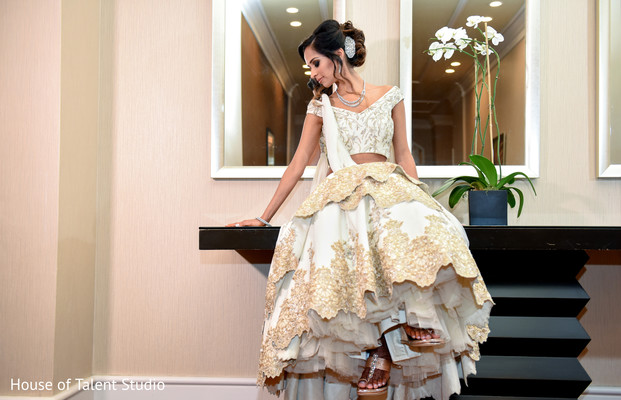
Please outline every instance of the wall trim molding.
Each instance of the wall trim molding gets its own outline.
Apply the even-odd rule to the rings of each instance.
[[[261,389],[257,388],[255,379],[243,377],[188,377],[126,376],[104,375],[95,375],[84,379],[95,384],[116,382],[120,385],[123,381],[128,382],[132,381],[141,383],[148,382],[163,382],[167,388],[174,387],[193,387],[197,398],[216,394],[228,393],[227,399],[247,400],[248,392],[260,393]],[[45,399],[54,400],[83,399],[87,398],[96,400],[102,398],[97,394],[102,392],[95,390],[91,391],[80,388],[75,384],[65,391],[49,397],[5,396],[0,396],[0,400],[26,400]],[[581,396],[579,400],[621,400],[621,387],[605,386],[589,386]],[[165,391],[136,391],[136,397],[141,399],[146,395],[151,397],[157,393],[162,394],[156,399],[174,399],[178,398],[176,393],[165,393]],[[105,398],[112,400],[116,397],[113,391],[107,391]],[[127,399],[127,393],[120,391],[119,398]],[[234,396],[242,390],[245,395]]]
[[[589,386],[580,398],[580,400],[597,400],[601,399],[612,400],[621,400],[621,387],[603,386]]]

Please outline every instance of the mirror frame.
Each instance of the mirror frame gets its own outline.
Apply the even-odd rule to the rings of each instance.
[[[224,161],[224,138],[228,132],[238,138],[241,131],[241,123],[236,123],[240,113],[225,113],[226,109],[241,110],[241,89],[239,85],[241,75],[240,52],[239,16],[242,10],[244,0],[212,1],[212,94],[211,117],[211,177],[217,179],[280,179],[287,166],[225,166]],[[539,178],[540,88],[540,0],[526,0],[526,36],[534,39],[526,41],[526,78],[525,165],[503,165],[503,172],[507,174],[517,171],[525,172],[531,178]],[[412,0],[400,0],[400,86],[403,90],[406,109],[411,109],[411,72],[412,48]],[[470,173],[470,166],[416,166],[420,178],[447,178]],[[334,17],[338,20],[345,16],[344,4],[339,4],[334,11]],[[315,167],[306,167],[302,179],[311,179],[315,171]],[[408,132],[411,132],[411,114],[406,112],[406,124]],[[408,134],[408,144],[411,149],[411,138]],[[235,85],[233,90],[227,90],[231,85]]]
[[[526,63],[525,124],[525,163],[521,165],[502,165],[502,171],[504,176],[517,171],[523,172],[531,178],[539,178],[540,156],[540,12],[541,8],[540,0],[526,0],[526,52],[525,57]],[[411,88],[412,76],[412,22],[413,0],[401,0],[401,17],[400,72],[400,85],[403,90],[406,110],[411,110],[412,104],[412,92]],[[453,166],[445,165],[433,166],[417,165],[418,174],[422,178],[451,178],[456,176],[472,174],[471,166]],[[409,133],[411,131],[411,113],[406,113],[406,125]]]
[[[609,86],[610,60],[610,40],[611,28],[610,15],[611,0],[599,0],[598,3],[598,109],[598,177],[603,178],[616,178],[621,177],[621,164],[613,164],[611,160],[610,137],[612,128],[610,122]],[[617,132],[621,136],[621,131]]]
[[[246,5],[245,0],[212,1],[212,90],[211,121],[211,177],[229,179],[277,179],[281,178],[287,166],[225,166],[224,137],[232,137],[237,143],[241,143],[241,119],[240,112],[226,112],[226,110],[241,110],[241,20],[240,16]],[[302,178],[307,179],[312,178],[316,167],[307,167]],[[219,63],[215,60],[225,60]]]

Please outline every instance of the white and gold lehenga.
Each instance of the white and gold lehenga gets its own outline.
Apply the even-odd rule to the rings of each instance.
[[[402,98],[396,86],[362,113],[333,108],[324,94],[321,107],[312,102],[308,111],[323,117],[322,154],[316,177],[325,174],[327,160],[334,172],[315,187],[291,220],[281,228],[267,283],[265,320],[257,384],[268,386],[271,392],[285,391],[286,399],[354,399],[356,385],[363,368],[367,350],[378,347],[380,338],[384,333],[394,364],[390,376],[388,398],[408,400],[429,397],[444,399],[460,391],[458,364],[464,377],[476,373],[474,361],[479,357],[478,344],[487,339],[489,313],[493,303],[469,250],[466,235],[460,223],[429,195],[425,184],[407,175],[400,166],[390,162],[355,164],[349,154],[363,151],[384,154],[392,139],[393,130],[391,110]],[[408,347],[402,324],[435,330],[445,341],[444,345],[422,348]]]

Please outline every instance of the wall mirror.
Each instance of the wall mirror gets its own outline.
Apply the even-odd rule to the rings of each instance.
[[[609,0],[599,0],[598,23],[599,28],[598,37],[598,153],[598,176],[603,178],[614,177],[621,177],[621,112],[621,64],[621,2]]]
[[[213,72],[212,139],[212,178],[279,178],[290,161],[298,144],[306,112],[306,106],[311,93],[307,86],[309,77],[297,52],[297,46],[321,21],[332,18],[333,0],[296,0],[291,8],[280,0],[229,0],[213,2]],[[314,168],[308,167],[304,174],[305,179],[313,176]]]
[[[297,45],[321,20],[332,18],[333,6],[332,0],[306,0],[297,2],[298,15],[288,13],[278,0],[228,0],[213,2],[213,54],[211,176],[215,178],[280,178],[297,145],[310,92],[305,85],[309,78],[303,72],[299,57],[295,54],[296,64],[288,65],[285,60],[288,52],[297,53]],[[506,23],[515,20],[513,27],[517,31],[513,38],[512,48],[522,43],[524,64],[521,83],[525,90],[522,95],[522,151],[513,159],[507,156],[508,165],[502,169],[504,174],[519,170],[533,177],[538,177],[539,165],[539,0],[519,0],[522,5],[512,7],[517,10]],[[414,58],[413,36],[426,43],[439,27],[454,23],[453,27],[463,26],[471,6],[481,0],[400,0],[400,86],[404,92],[407,112],[408,128],[425,126],[421,121],[419,109],[412,107],[413,99],[418,108],[422,103],[417,92],[415,72],[420,72]],[[470,172],[467,167],[456,166],[459,154],[467,140],[466,129],[461,128],[463,139],[432,164],[426,165],[421,158],[418,170],[420,178],[443,178]],[[415,11],[425,2],[426,11],[419,11],[419,15],[434,16],[427,33],[415,33],[412,28],[415,24]],[[434,152],[418,140],[421,136],[415,130],[411,141],[414,156]],[[291,20],[299,20],[303,24],[298,30],[285,30],[285,40],[281,44],[276,38],[280,30],[276,25],[288,26]],[[243,122],[248,118],[244,110],[265,116],[267,108],[272,119],[253,123]],[[261,85],[245,84],[248,76],[262,74]],[[315,167],[307,167],[303,178],[311,178]],[[250,126],[252,132],[248,138],[242,125]],[[246,88],[257,96],[245,98]],[[273,100],[266,101],[263,95],[270,92]],[[305,21],[302,10],[306,10],[309,20]],[[515,134],[507,141],[510,148],[512,144]],[[467,120],[467,115],[459,115],[460,120]],[[252,67],[250,60],[261,67]],[[434,117],[438,122],[446,117]],[[339,10],[339,15],[345,15],[344,10]],[[291,32],[297,32],[300,37],[295,37]],[[483,6],[490,8],[487,0]]]
[[[470,37],[478,37],[472,29],[466,27],[466,18],[472,14],[493,17],[489,24],[504,35],[505,41],[495,47],[500,54],[501,66],[495,103],[498,117],[503,165],[503,175],[516,171],[523,171],[531,177],[537,177],[539,172],[539,14],[540,6],[538,0],[504,0],[499,7],[491,7],[489,0],[448,0],[440,2],[432,0],[401,0],[401,86],[406,93],[406,109],[413,111],[407,116],[412,135],[412,152],[416,160],[420,176],[428,178],[444,178],[473,173],[471,167],[456,165],[466,160],[470,153],[474,126],[474,67],[471,58],[455,53],[449,60],[443,59],[436,62],[425,53],[435,32],[443,26],[467,28]],[[498,132],[494,132],[494,136],[498,141]]]

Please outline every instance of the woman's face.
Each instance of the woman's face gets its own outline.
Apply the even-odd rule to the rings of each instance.
[[[304,57],[307,64],[310,68],[311,78],[315,79],[322,87],[329,87],[335,83],[334,68],[334,63],[327,57],[316,51],[312,46],[308,46],[304,51]]]

